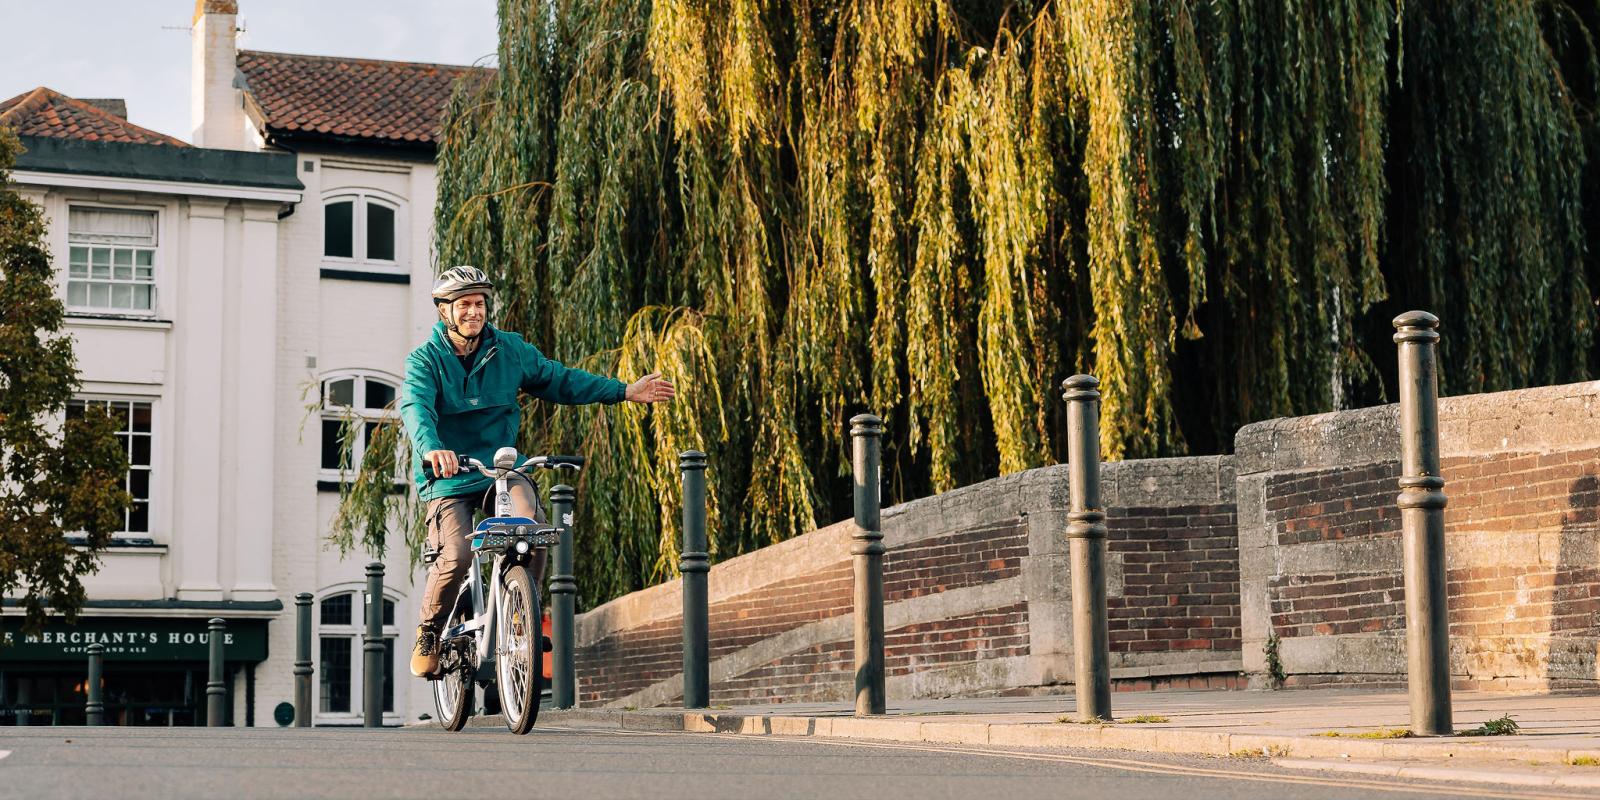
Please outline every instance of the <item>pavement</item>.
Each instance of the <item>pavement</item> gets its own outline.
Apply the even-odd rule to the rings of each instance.
[[[1351,689],[1299,689],[1282,691],[1122,692],[1113,696],[1114,724],[1084,724],[1071,721],[1074,703],[1071,696],[956,698],[892,703],[883,717],[857,718],[846,704],[781,704],[720,707],[695,712],[678,709],[590,709],[542,711],[540,726],[582,725],[646,731],[670,731],[1044,749],[1078,748],[1269,759],[1282,768],[1431,780],[1461,780],[1508,785],[1600,789],[1600,694],[1524,694],[1454,692],[1453,709],[1457,736],[1388,738],[1406,732],[1410,712],[1404,692]],[[1518,726],[1515,735],[1465,736],[1459,734],[1508,716]],[[475,718],[474,726],[500,725],[495,717]]]

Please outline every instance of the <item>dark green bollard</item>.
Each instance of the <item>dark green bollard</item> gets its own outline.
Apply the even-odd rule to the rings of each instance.
[[[295,727],[311,727],[313,713],[311,709],[313,665],[311,659],[311,610],[313,595],[309,593],[300,593],[295,596],[296,612],[296,659],[294,663],[295,687]]]
[[[86,691],[87,695],[86,708],[86,724],[90,726],[104,726],[104,706],[102,696],[102,666],[104,647],[101,643],[93,643],[87,646],[88,665]]]
[[[680,553],[680,570],[682,581],[683,668],[683,707],[688,709],[709,707],[709,665],[708,580],[709,560],[706,520],[705,453],[687,450],[680,455],[683,506],[682,511],[683,541]]]
[[[1424,311],[1410,311],[1393,319],[1398,353],[1402,475],[1398,500],[1402,521],[1403,570],[1407,616],[1408,689],[1413,733],[1425,735],[1451,735],[1453,727],[1450,687],[1444,513],[1447,501],[1440,465],[1436,353],[1438,318]]]
[[[224,680],[225,638],[226,622],[221,618],[211,618],[208,623],[209,635],[209,674],[206,688],[207,702],[207,726],[214,727],[224,726],[226,717],[226,686]]]
[[[1101,504],[1098,417],[1100,395],[1096,377],[1079,374],[1063,381],[1063,398],[1068,404],[1068,435],[1070,508],[1066,533],[1069,539],[1077,712],[1080,720],[1112,719],[1105,563],[1106,539],[1105,513]]]
[[[852,547],[854,576],[855,712],[857,716],[880,715],[886,712],[882,559],[885,549],[882,540],[880,509],[880,449],[883,430],[882,420],[875,415],[863,414],[852,418],[855,528]]]
[[[577,590],[574,572],[573,508],[575,496],[575,489],[567,484],[552,486],[550,497],[554,524],[560,527],[560,542],[556,548],[550,588],[552,608],[552,704],[554,708],[567,709],[575,707],[575,595]]]
[[[384,564],[374,561],[366,567],[367,586],[366,601],[366,631],[363,644],[364,660],[363,691],[363,706],[364,726],[370,728],[382,727],[385,643],[382,634],[383,588]]]

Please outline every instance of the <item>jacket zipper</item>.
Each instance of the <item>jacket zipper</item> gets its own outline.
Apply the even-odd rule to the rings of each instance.
[[[482,370],[489,360],[493,358],[498,351],[498,346],[492,346],[476,364],[468,375],[469,378]]]
[[[497,346],[491,346],[484,354],[482,358],[476,363],[470,372],[464,377],[462,389],[464,395],[468,390],[468,386],[473,377],[479,373],[489,361],[498,351]],[[468,400],[469,405],[478,406],[478,397],[474,396]]]

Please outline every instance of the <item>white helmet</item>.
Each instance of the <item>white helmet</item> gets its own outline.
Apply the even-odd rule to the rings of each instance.
[[[432,296],[436,307],[440,307],[441,316],[449,331],[470,343],[482,335],[482,331],[470,337],[462,333],[455,319],[455,310],[451,304],[460,297],[475,294],[482,294],[485,299],[485,307],[492,306],[494,286],[483,271],[475,267],[463,265],[452,267],[444,272],[432,291]]]
[[[435,304],[450,303],[462,296],[473,294],[484,294],[486,301],[492,301],[494,286],[483,271],[473,266],[462,265],[453,267],[444,272],[433,289],[432,294]]]

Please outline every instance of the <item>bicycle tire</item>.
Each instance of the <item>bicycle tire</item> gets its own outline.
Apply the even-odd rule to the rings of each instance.
[[[528,733],[536,722],[543,687],[540,598],[530,570],[527,566],[512,566],[505,569],[499,607],[496,611],[496,683],[499,693],[501,710],[509,730],[520,735]]]
[[[436,709],[441,726],[452,732],[460,731],[473,714],[475,696],[474,667],[467,661],[432,682]],[[466,603],[458,602],[445,627],[446,630],[461,623],[466,617]]]

